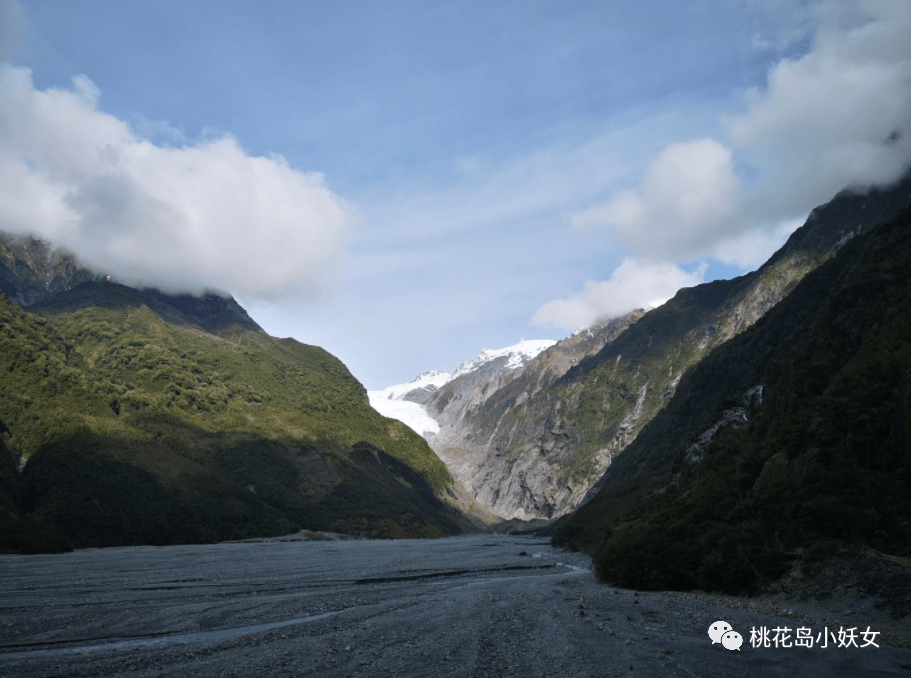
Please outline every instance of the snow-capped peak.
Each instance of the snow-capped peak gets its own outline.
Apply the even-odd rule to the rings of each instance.
[[[383,399],[394,400],[401,400],[409,393],[417,389],[427,389],[432,391],[439,388],[452,379],[452,373],[436,371],[423,372],[411,381],[403,384],[394,385],[381,390],[369,392],[370,401]]]
[[[474,358],[461,364],[451,372],[431,371],[422,373],[410,382],[391,386],[381,390],[367,392],[371,406],[385,416],[398,419],[419,433],[439,433],[439,427],[436,421],[432,419],[423,406],[418,403],[404,400],[407,394],[419,389],[423,389],[433,392],[459,376],[469,373],[496,359],[504,357],[508,358],[505,368],[510,371],[524,366],[539,354],[557,342],[550,340],[529,340],[501,349],[485,349]]]
[[[527,340],[506,348],[498,349],[484,349],[474,358],[459,365],[452,373],[452,379],[477,369],[485,364],[502,357],[508,357],[507,369],[518,369],[526,364],[539,354],[558,342],[551,340]]]

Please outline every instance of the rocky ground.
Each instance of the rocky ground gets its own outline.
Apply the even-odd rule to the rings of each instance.
[[[449,676],[596,677],[613,676],[911,676],[908,624],[855,585],[825,601],[800,601],[799,585],[751,600],[691,593],[647,593],[617,589],[596,583],[586,557],[554,550],[546,540],[527,536],[478,535],[439,540],[389,541],[334,540],[310,533],[291,541],[91,550],[51,556],[0,556],[0,675],[10,678],[57,676]],[[716,621],[727,621],[745,642],[737,651],[710,640],[707,629]],[[835,634],[824,647],[793,647],[798,627],[815,640],[826,630]],[[750,631],[768,629],[769,647],[752,647]],[[838,647],[838,630],[851,637],[854,628],[858,646]],[[775,648],[772,629],[782,629]]]

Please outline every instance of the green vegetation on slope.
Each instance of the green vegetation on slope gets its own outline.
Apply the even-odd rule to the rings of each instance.
[[[339,361],[322,349],[272,337],[237,322],[215,336],[161,297],[106,283],[86,283],[26,312],[0,298],[0,420],[8,459],[28,461],[6,495],[6,505],[60,527],[76,546],[203,541],[280,533],[303,527],[385,536],[431,536],[459,530],[459,518],[436,497],[451,488],[451,476],[422,438],[400,423],[383,417],[369,407],[365,390]]]
[[[911,219],[907,210],[900,218],[848,243],[838,255],[811,273],[783,301],[748,330],[716,349],[682,379],[672,400],[609,470],[600,494],[555,528],[555,542],[594,553],[597,573],[602,579],[630,587],[716,590],[748,594],[778,576],[799,557],[809,568],[837,550],[870,548],[904,557],[911,556]],[[764,402],[751,410],[748,425],[724,427],[705,449],[704,459],[696,465],[687,460],[686,450],[752,387],[764,384]]]
[[[909,205],[911,193],[911,172],[893,185],[862,192],[842,191],[828,203],[813,210],[804,225],[758,270],[733,280],[718,281],[682,290],[663,306],[650,311],[598,351],[567,371],[561,378],[525,398],[492,396],[487,402],[505,404],[498,412],[482,411],[468,423],[478,429],[465,437],[485,444],[484,487],[508,511],[521,501],[523,510],[542,516],[560,515],[588,492],[609,464],[617,466],[629,444],[643,434],[648,422],[668,405],[685,374],[714,349],[752,325],[793,290],[800,279],[832,256],[848,239],[891,220]],[[531,489],[522,499],[504,498],[509,492],[505,483],[499,485],[498,474],[517,481],[508,486]],[[530,484],[518,480],[524,475],[537,479]]]

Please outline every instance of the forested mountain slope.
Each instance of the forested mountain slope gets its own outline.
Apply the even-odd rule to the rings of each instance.
[[[305,528],[378,536],[437,536],[459,532],[471,524],[441,498],[452,495],[452,477],[423,439],[399,422],[382,417],[368,405],[366,391],[340,361],[321,348],[267,335],[231,299],[175,297],[91,280],[24,310],[0,297],[0,437],[3,441],[0,492],[6,518],[0,533],[9,548],[31,548],[23,517],[56,528],[74,546],[195,542],[272,535]]]
[[[579,361],[558,379],[538,390],[519,392],[517,381],[506,386],[510,392],[494,393],[460,423],[463,445],[483,447],[470,489],[474,497],[500,515],[549,518],[563,515],[574,509],[610,465],[615,463],[648,423],[671,399],[685,373],[717,347],[752,325],[785,297],[808,272],[819,266],[853,238],[889,220],[911,204],[911,173],[891,186],[864,191],[843,190],[828,203],[813,210],[804,225],[792,234],[786,244],[756,271],[732,280],[719,280],[683,290],[665,304],[643,315],[605,343],[600,351]]]
[[[593,553],[600,578],[631,587],[720,590],[732,593],[751,592],[778,576],[798,558],[810,566],[837,550],[870,548],[896,556],[911,557],[911,213],[906,209],[895,219],[847,242],[836,255],[805,276],[790,294],[751,327],[715,349],[682,378],[671,400],[608,469],[596,497],[556,526],[556,542]]]

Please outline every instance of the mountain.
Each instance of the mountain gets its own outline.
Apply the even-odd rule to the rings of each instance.
[[[806,274],[834,255],[846,242],[895,217],[911,201],[911,177],[907,176],[892,186],[864,191],[845,190],[812,212],[805,223],[758,271],[730,280],[721,280],[682,290],[662,306],[593,328],[600,336],[594,350],[575,362],[554,359],[563,342],[545,352],[518,377],[464,411],[450,431],[441,430],[431,444],[444,459],[468,459],[470,470],[459,471],[449,465],[477,501],[505,518],[555,518],[569,513],[580,504],[606,470],[637,437],[647,423],[671,400],[684,374],[717,347],[748,328],[785,297]],[[431,416],[439,421],[444,399],[438,391],[424,405]]]
[[[24,309],[0,295],[0,494],[0,544],[18,550],[45,549],[50,545],[96,546],[200,542],[281,534],[302,528],[384,537],[441,536],[475,528],[454,506],[456,493],[451,475],[422,438],[397,421],[385,418],[369,406],[366,391],[339,360],[321,348],[267,335],[231,298],[174,296],[126,287],[89,273],[45,243],[13,238],[0,236],[0,275],[21,300],[34,301]]]
[[[0,289],[10,301],[24,308],[44,302],[85,282],[111,281],[109,276],[82,266],[71,253],[47,241],[31,236],[21,236],[0,231]],[[224,334],[232,329],[263,331],[237,302],[229,295],[207,294],[198,296],[186,295],[168,295],[153,289],[143,289],[147,302],[156,307],[160,313],[182,322],[189,321],[212,333]]]
[[[589,486],[579,489],[555,479],[550,465],[543,462],[535,466],[511,463],[498,454],[490,455],[489,450],[495,433],[513,411],[546,390],[575,365],[587,357],[596,353],[642,316],[643,310],[636,310],[622,318],[609,320],[578,332],[541,352],[521,369],[513,372],[509,379],[487,384],[482,382],[475,385],[477,394],[473,398],[451,397],[455,388],[440,389],[427,404],[430,414],[444,421],[445,425],[437,435],[429,438],[432,448],[444,460],[472,497],[495,514],[507,519],[525,519],[537,517],[538,497],[550,495],[556,503],[574,505]]]
[[[481,402],[501,385],[517,377],[535,357],[556,343],[551,340],[524,340],[518,344],[501,349],[485,349],[475,357],[459,365],[450,372],[433,371],[422,373],[409,383],[391,386],[368,394],[372,406],[386,416],[400,420],[417,432],[421,433],[457,476],[465,464],[447,457],[443,448],[434,443],[438,440],[443,440],[458,422],[465,411]],[[433,414],[427,409],[433,407]]]
[[[626,586],[647,589],[705,589],[737,594],[755,592],[800,560],[804,574],[812,574],[826,558],[842,551],[857,554],[873,551],[904,559],[911,556],[911,263],[911,210],[907,208],[878,226],[845,216],[855,235],[750,327],[709,353],[682,378],[670,400],[608,469],[590,501],[555,526],[555,542],[593,553],[599,578]],[[811,216],[809,230],[834,221],[836,208],[864,207],[882,218],[891,212],[895,189],[859,196],[843,195]],[[907,206],[911,193],[906,180],[898,187]],[[790,247],[808,240],[806,230]],[[811,240],[826,248],[821,236]]]
[[[595,353],[644,313],[641,309],[619,319],[612,319],[581,330],[559,342],[548,340],[525,341],[503,349],[486,349],[474,358],[461,364],[451,372],[432,371],[423,373],[408,383],[369,393],[371,405],[386,416],[398,419],[423,435],[440,458],[444,460],[452,473],[481,505],[503,518],[523,517],[521,505],[512,506],[491,500],[486,488],[501,481],[496,469],[481,466],[488,441],[479,437],[477,421],[485,417],[498,419],[518,402],[523,402],[551,384],[582,359]],[[505,492],[499,499],[509,499]]]
[[[106,279],[104,275],[82,266],[72,254],[34,236],[23,236],[0,232],[0,290],[8,299],[23,307],[42,301],[87,281]]]

